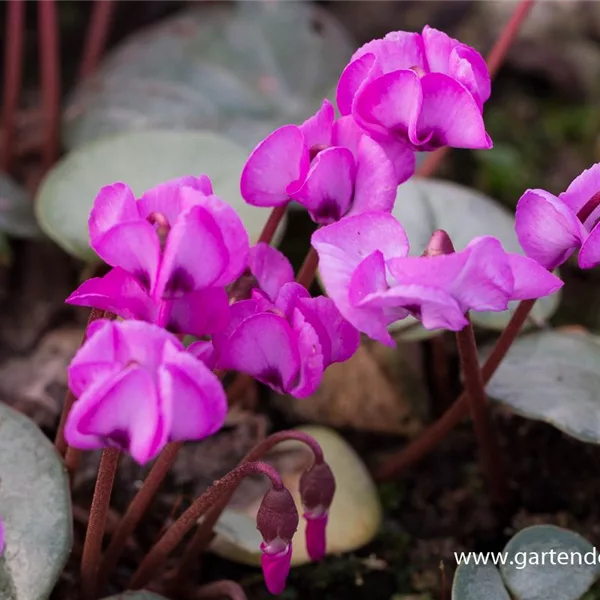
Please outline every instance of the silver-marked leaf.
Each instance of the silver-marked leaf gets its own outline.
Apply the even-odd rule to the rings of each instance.
[[[73,255],[86,260],[95,260],[96,256],[89,246],[87,220],[95,197],[102,186],[118,181],[126,182],[138,196],[148,189],[164,181],[185,175],[208,174],[212,181],[215,193],[234,207],[242,219],[251,237],[256,240],[269,216],[269,209],[250,206],[242,200],[239,189],[239,177],[247,155],[241,147],[226,138],[210,132],[186,132],[157,130],[128,133],[106,137],[76,149],[56,164],[41,183],[36,200],[36,214],[41,227],[52,239]]]
[[[314,113],[337,80],[355,46],[345,29],[325,10],[311,2],[237,2],[205,3],[132,35],[110,53],[98,71],[80,85],[70,99],[63,119],[65,143],[71,149],[102,136],[125,131],[162,128],[175,129],[208,129],[223,133],[250,148],[274,129],[283,124],[301,122]]]
[[[55,583],[67,560],[72,545],[72,523],[69,481],[62,461],[51,443],[33,421],[0,402],[0,516],[3,520],[5,533],[5,549],[0,561],[0,599],[5,600],[46,600],[50,595]]]
[[[539,525],[526,528],[515,535],[505,547],[506,563],[500,567],[504,580],[516,600],[579,600],[588,589],[600,576],[600,567],[597,554],[592,545],[577,533],[551,525]]]
[[[7,234],[17,237],[33,237],[39,235],[40,231],[36,223],[33,211],[33,200],[24,188],[19,185],[6,174],[0,173],[0,231]]]
[[[462,563],[456,569],[453,581],[452,590],[452,600],[511,600],[498,569],[492,564],[483,564],[477,565],[473,563]]]
[[[523,254],[514,231],[514,216],[493,200],[478,191],[451,182],[433,179],[424,179],[416,177],[399,186],[393,214],[402,224],[407,232],[411,246],[411,255],[420,255],[426,247],[432,233],[437,229],[443,229],[448,232],[457,250],[461,250],[475,237],[489,235],[498,238],[506,251]],[[471,317],[474,324],[487,329],[502,330],[508,322],[518,303],[514,302],[508,311],[498,313],[486,312],[472,312]],[[530,322],[542,323],[551,317],[556,310],[560,301],[560,291],[551,296],[538,300],[531,314]],[[392,325],[391,330],[400,332],[406,327],[411,327],[411,334],[414,339],[414,328],[404,319]],[[436,333],[424,330],[423,337],[432,337]]]
[[[566,433],[585,442],[600,444],[600,345],[597,337],[587,333],[571,333],[556,331],[546,331],[523,336],[515,342],[486,388],[487,393],[493,398],[506,404],[519,414],[529,418],[547,422]]]

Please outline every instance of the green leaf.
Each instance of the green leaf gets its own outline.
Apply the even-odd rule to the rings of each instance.
[[[125,592],[102,599],[104,600],[168,600],[164,597],[150,591],[143,590],[139,591],[129,591]]]
[[[488,384],[486,390],[491,397],[508,405],[517,413],[529,418],[547,422],[566,433],[585,442],[600,444],[600,346],[598,337],[585,333],[569,333],[557,331],[546,331],[520,337],[513,345],[497,371]]]
[[[458,566],[455,572],[452,589],[452,600],[511,600],[509,595],[506,590],[500,574],[497,568],[493,564],[477,565],[472,563],[466,564],[463,563]]]
[[[448,232],[457,250],[462,250],[475,236],[490,235],[499,239],[506,251],[524,254],[518,243],[514,229],[514,216],[493,200],[477,191],[451,182],[433,179],[424,179],[416,177],[399,186],[393,213],[406,229],[411,246],[411,255],[420,255],[426,247],[432,233],[437,229],[443,229]],[[502,330],[508,322],[518,303],[512,302],[509,311],[497,313],[491,312],[471,312],[471,317],[474,324],[487,329]],[[556,310],[560,301],[560,291],[537,302],[530,316],[531,322],[542,323],[549,319]],[[391,330],[400,332],[410,324],[404,320],[391,325]],[[424,333],[422,337],[433,337],[434,332]]]
[[[162,128],[177,129],[210,129],[227,134],[250,148],[279,125],[302,121],[314,113],[336,81],[351,55],[355,45],[341,25],[321,7],[309,2],[240,1],[196,7],[133,35],[111,52],[97,73],[86,80],[75,91],[64,114],[64,133],[67,146],[71,148],[105,135],[125,131]]]
[[[216,193],[236,209],[253,239],[257,239],[270,213],[269,209],[250,206],[242,200],[239,189],[239,177],[248,154],[235,143],[217,134],[205,132],[144,131],[106,137],[81,147],[67,155],[47,175],[40,186],[36,200],[36,214],[41,227],[51,238],[74,256],[87,260],[94,260],[96,256],[89,246],[87,220],[95,197],[102,186],[118,181],[126,182],[138,196],[148,189],[164,181],[181,176],[207,174],[211,179]]]
[[[16,237],[31,237],[38,236],[40,232],[35,220],[33,212],[33,201],[27,191],[5,174],[0,173],[0,231]]]
[[[62,462],[54,447],[37,426],[25,416],[0,403],[0,515],[4,522],[6,546],[0,561],[0,599],[5,600],[47,600],[67,560],[72,544],[72,524],[69,481]]]
[[[600,576],[600,567],[597,554],[592,545],[577,533],[551,525],[540,525],[526,528],[515,535],[509,542],[503,551],[507,554],[507,564],[501,566],[502,575],[508,587],[517,600],[578,600]],[[585,560],[586,554],[592,564],[586,564]]]

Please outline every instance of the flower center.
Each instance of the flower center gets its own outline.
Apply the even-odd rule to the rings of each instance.
[[[152,212],[148,215],[147,219],[151,224],[155,226],[159,239],[162,250],[166,242],[166,239],[170,230],[170,225],[165,215],[159,212]]]

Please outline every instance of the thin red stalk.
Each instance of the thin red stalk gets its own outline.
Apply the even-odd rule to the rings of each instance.
[[[139,589],[145,585],[153,575],[161,568],[168,556],[176,547],[197,522],[221,497],[225,493],[247,475],[252,474],[264,474],[270,479],[274,489],[280,489],[284,486],[277,471],[268,465],[258,462],[250,462],[241,465],[217,481],[200,496],[179,518],[150,550],[143,560],[129,583],[128,588],[133,589]]]
[[[7,4],[7,17],[5,31],[5,70],[4,93],[2,115],[2,131],[3,135],[1,157],[1,169],[5,172],[10,171],[14,150],[15,115],[22,84],[23,54],[24,18],[25,4],[24,0],[9,0]]]
[[[287,205],[284,205],[273,208],[265,225],[264,226],[258,241],[269,244],[271,243],[278,227],[286,212]]]
[[[518,34],[521,27],[530,10],[533,6],[535,0],[522,0],[515,9],[510,19],[495,42],[487,57],[486,61],[491,77],[494,78],[502,65],[510,48]],[[424,177],[429,177],[438,169],[450,148],[446,146],[434,152],[429,154],[417,171],[417,175]]]
[[[416,439],[398,453],[388,458],[376,473],[376,480],[381,482],[393,479],[402,471],[418,462],[442,442],[445,438],[469,412],[467,396],[464,391],[448,410]],[[518,335],[529,314],[535,303],[534,299],[521,301],[508,324],[497,341],[491,353],[481,369],[484,385],[489,381],[499,366],[510,347]]]
[[[223,494],[222,498],[208,511],[191,540],[188,544],[179,563],[178,570],[172,588],[172,595],[176,596],[182,589],[192,569],[198,566],[200,556],[208,545],[212,537],[214,526],[235,492],[238,485],[234,485],[230,490]],[[240,461],[238,467],[245,463],[260,460],[276,445],[283,441],[294,440],[305,443],[313,453],[316,464],[324,460],[322,449],[314,439],[299,431],[283,431],[271,435],[260,442]]]
[[[59,149],[60,95],[60,68],[58,26],[55,0],[41,0],[37,2],[38,8],[38,21],[39,41],[38,48],[41,71],[42,109],[44,128],[42,156],[44,169],[49,169],[58,157]]]
[[[471,323],[456,333],[456,338],[467,399],[473,425],[479,448],[482,469],[490,487],[493,500],[499,503],[504,502],[509,494],[501,455],[495,432],[490,420],[482,375],[479,364],[477,348],[473,327]]]
[[[445,336],[443,335],[437,335],[429,340],[429,347],[431,351],[431,357],[433,386],[436,399],[435,406],[438,414],[449,407],[453,399],[451,395],[451,389],[448,360]]]
[[[296,281],[308,289],[311,286],[314,279],[319,260],[318,255],[312,246],[310,248],[301,266],[296,278]]]
[[[120,451],[116,449],[107,449],[102,452],[100,464],[90,511],[89,520],[86,532],[81,562],[81,572],[82,600],[96,600],[96,591],[97,575],[100,562],[103,538],[105,531],[107,514],[109,509],[111,495],[120,457]]]
[[[105,48],[116,3],[114,0],[95,0],[88,30],[86,35],[85,44],[79,70],[79,76],[82,80],[96,70],[102,55]]]

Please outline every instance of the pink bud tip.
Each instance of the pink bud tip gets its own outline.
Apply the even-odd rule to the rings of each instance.
[[[453,244],[447,232],[443,230],[436,230],[432,235],[422,256],[437,256],[445,254],[451,254],[455,252]]]
[[[316,515],[307,512],[303,515],[306,520],[306,541],[307,551],[310,557],[314,561],[322,560],[326,553],[326,526],[328,521],[328,517],[327,513]]]
[[[262,556],[261,559],[261,565],[266,586],[269,592],[274,595],[279,595],[284,591],[288,575],[291,567],[292,549],[292,543],[288,544],[284,550],[274,553],[269,553],[267,544],[263,543],[261,545]]]

